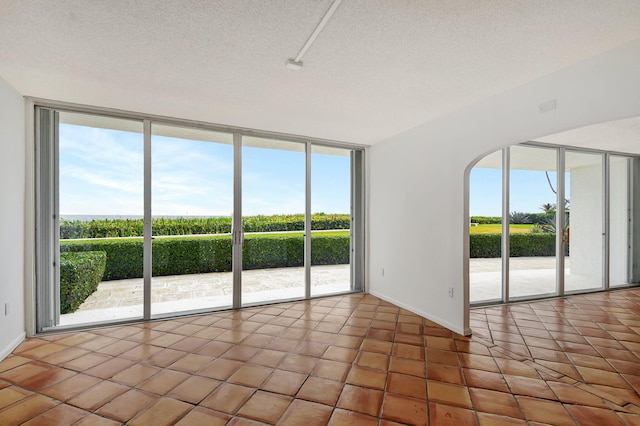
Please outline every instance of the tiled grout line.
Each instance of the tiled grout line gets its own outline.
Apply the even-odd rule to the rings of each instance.
[[[613,403],[617,403],[614,401],[619,399],[613,395],[596,390],[595,388],[586,383],[575,382],[572,386],[581,385],[581,389],[586,391],[598,397],[603,399],[608,400]],[[537,369],[539,371],[547,372],[544,370],[550,370],[554,371],[560,376],[555,379],[561,380],[576,381],[558,371],[553,370],[552,368],[540,365],[531,357],[524,362]],[[625,408],[629,412],[633,413],[638,407],[630,402],[628,400],[622,408]],[[502,353],[506,355],[516,359],[521,358],[520,354],[514,354],[507,350],[499,348],[498,350]],[[499,341],[495,341],[489,342],[487,340],[487,344],[493,344],[499,347],[500,343]],[[592,317],[587,313],[585,313],[583,309],[578,308],[586,317]],[[514,321],[514,325],[518,330],[521,335],[519,327],[516,321]],[[509,310],[509,316],[513,321],[512,311]],[[570,360],[572,366],[576,367],[576,365]],[[491,335],[491,331],[489,327],[489,335]],[[629,384],[631,389],[634,388]],[[542,322],[538,316],[538,320]],[[526,340],[525,343],[526,346]]]

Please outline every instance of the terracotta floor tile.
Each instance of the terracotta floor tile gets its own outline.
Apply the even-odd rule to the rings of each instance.
[[[517,419],[523,419],[523,416],[519,407],[513,395],[509,393],[499,392],[484,389],[474,388],[469,388],[470,393],[474,408],[478,411],[488,413],[498,414]]]
[[[360,348],[363,341],[363,338],[345,335],[337,335],[331,343],[332,345],[342,347],[356,349]]]
[[[357,355],[358,351],[354,349],[345,348],[337,346],[329,346],[321,357],[324,359],[332,360],[346,363],[352,363]]]
[[[223,383],[210,395],[201,402],[200,405],[229,414],[234,414],[254,392],[254,389],[232,384]]]
[[[329,421],[328,426],[378,426],[378,418],[352,411],[344,410],[336,407]]]
[[[503,375],[510,388],[512,393],[516,395],[522,395],[553,400],[557,398],[544,380],[530,378],[517,376]]]
[[[270,424],[275,424],[285,411],[291,402],[293,398],[284,395],[274,394],[262,391],[257,391],[238,411],[236,415],[258,421],[264,422]]]
[[[108,381],[102,381],[94,386],[83,391],[67,401],[67,403],[89,411],[93,411],[101,407],[108,402],[127,391],[129,388],[125,386]]]
[[[95,377],[85,375],[80,373],[64,381],[55,384],[49,387],[40,390],[40,393],[62,401],[65,401],[94,386],[101,382],[101,380]]]
[[[73,347],[67,347],[66,349],[56,352],[42,358],[40,360],[49,364],[59,365],[89,353],[87,350]]]
[[[379,416],[383,396],[383,392],[376,390],[349,385],[345,385],[336,406],[343,409],[355,411],[374,416]]]
[[[226,380],[228,382],[256,388],[260,386],[268,376],[272,373],[273,369],[266,367],[254,365],[244,365]]]
[[[136,386],[137,388],[162,396],[166,394],[175,387],[191,376],[186,373],[164,369],[145,381]]]
[[[428,363],[446,364],[447,365],[460,366],[462,361],[462,356],[464,355],[468,356],[466,362],[469,363],[471,359],[471,354],[459,353],[452,351],[437,349],[430,349],[428,347],[425,351],[425,357]],[[495,367],[495,362],[489,357],[483,357],[485,358],[489,358],[494,365],[492,371],[498,371],[497,365]],[[483,366],[486,370],[488,368]]]
[[[351,368],[351,364],[328,360],[324,360],[320,359],[322,360],[318,360],[314,368],[311,373],[312,376],[320,377],[338,381],[343,381],[346,379],[347,375]]]
[[[304,382],[307,378],[306,374],[297,373],[283,370],[275,370],[264,382],[260,387],[262,390],[292,396],[296,394]]]
[[[622,388],[629,388],[628,384],[618,373],[585,367],[577,366],[576,368],[587,384],[597,384]]]
[[[42,363],[34,362],[29,362],[6,371],[0,374],[0,378],[11,383],[21,383],[28,380],[33,377],[37,376],[53,369],[54,367]]]
[[[562,404],[556,402],[533,398],[528,397],[516,396],[516,398],[527,420],[551,424],[559,426],[573,426],[575,423]]]
[[[343,383],[327,379],[315,377],[309,377],[304,383],[298,392],[295,398],[299,398],[324,404],[334,406],[342,392],[344,384]]]
[[[465,408],[471,408],[472,406],[471,399],[469,393],[469,389],[465,386],[458,385],[428,380],[427,383],[427,395],[430,401],[459,406]]]
[[[139,413],[155,403],[159,397],[148,393],[133,389],[120,395],[101,407],[96,413],[113,419],[125,423],[131,419]]]
[[[0,362],[0,373],[1,373],[27,363],[32,362],[31,359],[15,355],[10,355]]]
[[[195,353],[208,356],[214,357],[218,357],[225,353],[228,350],[234,346],[230,343],[226,342],[212,341],[202,346],[195,350]]]
[[[36,391],[41,391],[42,389],[68,379],[78,374],[74,371],[61,368],[54,367],[42,373],[21,381],[19,386]]]
[[[547,383],[552,390],[557,395],[559,402],[575,404],[597,407],[606,408],[607,406],[605,402],[599,397],[591,393],[585,391],[573,385],[549,381]]]
[[[197,404],[201,401],[223,382],[199,376],[191,376],[168,393],[166,396],[179,400],[193,404]]]
[[[426,382],[423,378],[398,373],[390,372],[388,375],[386,387],[387,392],[406,396],[419,399],[426,399],[427,395],[426,393],[427,389]]]
[[[197,407],[191,411],[176,424],[176,426],[199,426],[203,425],[212,426],[222,426],[226,425],[230,418],[228,415],[218,412],[201,407]]]
[[[328,421],[332,414],[333,408],[328,406],[311,402],[299,400],[294,400],[291,404],[278,423],[279,426],[297,426],[302,424],[310,426],[323,426],[327,425]]]
[[[479,424],[476,416],[474,412],[470,410],[458,407],[430,402],[429,405],[429,420],[431,425],[454,426],[462,425],[469,426],[477,425]]]
[[[524,420],[494,414],[479,412],[477,414],[480,426],[526,426],[528,423]]]
[[[244,345],[237,345],[231,348],[224,353],[221,358],[233,360],[242,362],[246,362],[258,353],[260,349],[252,346]]]
[[[360,351],[354,363],[360,366],[375,369],[382,370],[386,372],[388,368],[389,362],[389,356],[383,354],[364,351]]]
[[[0,390],[0,410],[16,402],[27,398],[33,394],[33,392],[28,391],[19,387],[12,386],[6,387]]]
[[[206,367],[198,371],[198,375],[200,375],[219,380],[225,380],[229,377],[243,365],[243,363],[238,361],[223,359],[216,359]]]
[[[361,347],[361,350],[365,351],[374,352],[390,355],[394,344],[388,341],[382,341],[368,338],[363,340]]]
[[[450,383],[463,384],[464,382],[462,371],[461,367],[447,365],[443,364],[431,364],[427,363],[427,379]]]
[[[402,358],[391,357],[389,370],[395,372],[422,377],[426,377],[425,361],[421,361]]]
[[[35,417],[22,425],[29,426],[39,426],[62,425],[68,425],[73,424],[90,415],[90,412],[65,404],[60,404],[44,412],[36,417]]]
[[[159,399],[155,404],[128,423],[132,426],[141,425],[139,426],[154,425],[160,426],[167,425],[172,425],[187,414],[193,407],[191,404],[165,397]]]
[[[427,401],[393,394],[385,394],[384,401],[382,407],[382,417],[389,420],[400,422],[404,424],[421,425],[425,426],[429,424],[427,409]]]
[[[346,379],[346,383],[366,387],[383,390],[385,386],[387,374],[385,371],[378,370],[357,366],[353,366]]]
[[[508,392],[510,391],[506,383],[502,374],[498,373],[489,372],[481,370],[467,369],[463,369],[466,383],[468,386],[493,390],[504,392]]]
[[[417,360],[424,360],[425,358],[424,348],[421,346],[417,346],[401,343],[394,343],[392,351],[392,356],[402,358],[407,358]]]
[[[248,361],[253,364],[260,365],[268,367],[277,367],[287,354],[288,353],[266,349],[261,350]]]
[[[305,374],[309,374],[314,368],[317,362],[317,358],[294,354],[290,354],[284,358],[277,368],[281,369]]]
[[[48,397],[37,394],[21,400],[8,407],[0,410],[0,418],[6,426],[14,425],[18,425],[27,421],[56,406],[59,402]]]

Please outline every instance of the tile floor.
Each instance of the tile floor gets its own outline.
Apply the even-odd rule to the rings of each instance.
[[[26,340],[0,364],[0,425],[118,425],[227,425],[416,425],[640,425],[640,290],[628,290],[522,304],[472,310],[473,337],[468,338],[455,334],[431,322],[370,295],[350,295],[65,334],[47,335]]]

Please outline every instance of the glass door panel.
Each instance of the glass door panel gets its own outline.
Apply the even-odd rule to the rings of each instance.
[[[350,291],[351,287],[351,207],[352,194],[351,187],[351,150],[345,149],[325,147],[313,145],[311,161],[311,221],[312,225],[311,238],[311,296]]]
[[[58,192],[60,269],[58,278],[59,324],[63,326],[136,318],[141,318],[143,311],[143,290],[142,281],[143,259],[143,234],[144,190],[143,123],[137,121],[74,113],[60,112],[58,127]]]
[[[555,209],[558,185],[557,178],[557,150],[517,145],[510,148],[510,209],[509,299],[548,295],[556,294],[556,220]]]
[[[231,307],[233,292],[231,218],[233,211],[233,134],[223,133],[165,125],[153,124],[152,129],[152,263],[151,310],[152,315],[226,307]]]
[[[568,247],[568,254],[565,258],[565,292],[580,291],[603,288],[603,255],[604,243],[603,220],[603,154],[567,151],[565,155],[565,196],[566,200],[565,211],[566,222],[565,243]]]
[[[469,204],[470,218],[469,230],[470,238],[469,281],[470,285],[470,303],[497,301],[502,300],[502,218],[502,150],[498,150],[479,161],[472,170],[470,174],[470,200]]]
[[[618,156],[610,156],[609,171],[610,210],[609,214],[610,222],[609,229],[610,235],[609,278],[611,287],[626,285],[635,281],[633,277],[632,257],[633,237],[632,228],[633,222],[633,205],[632,198],[633,168],[636,160],[628,157]]]
[[[241,300],[243,305],[286,299],[303,298],[305,293],[304,242],[306,144],[253,137],[243,137],[242,156],[242,218],[244,233]]]

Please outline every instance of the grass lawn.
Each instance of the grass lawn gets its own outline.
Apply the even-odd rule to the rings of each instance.
[[[497,234],[501,233],[502,228],[502,224],[480,224],[477,226],[470,226],[470,234]],[[521,233],[528,233],[533,225],[529,224],[511,224],[510,227],[510,234]]]

